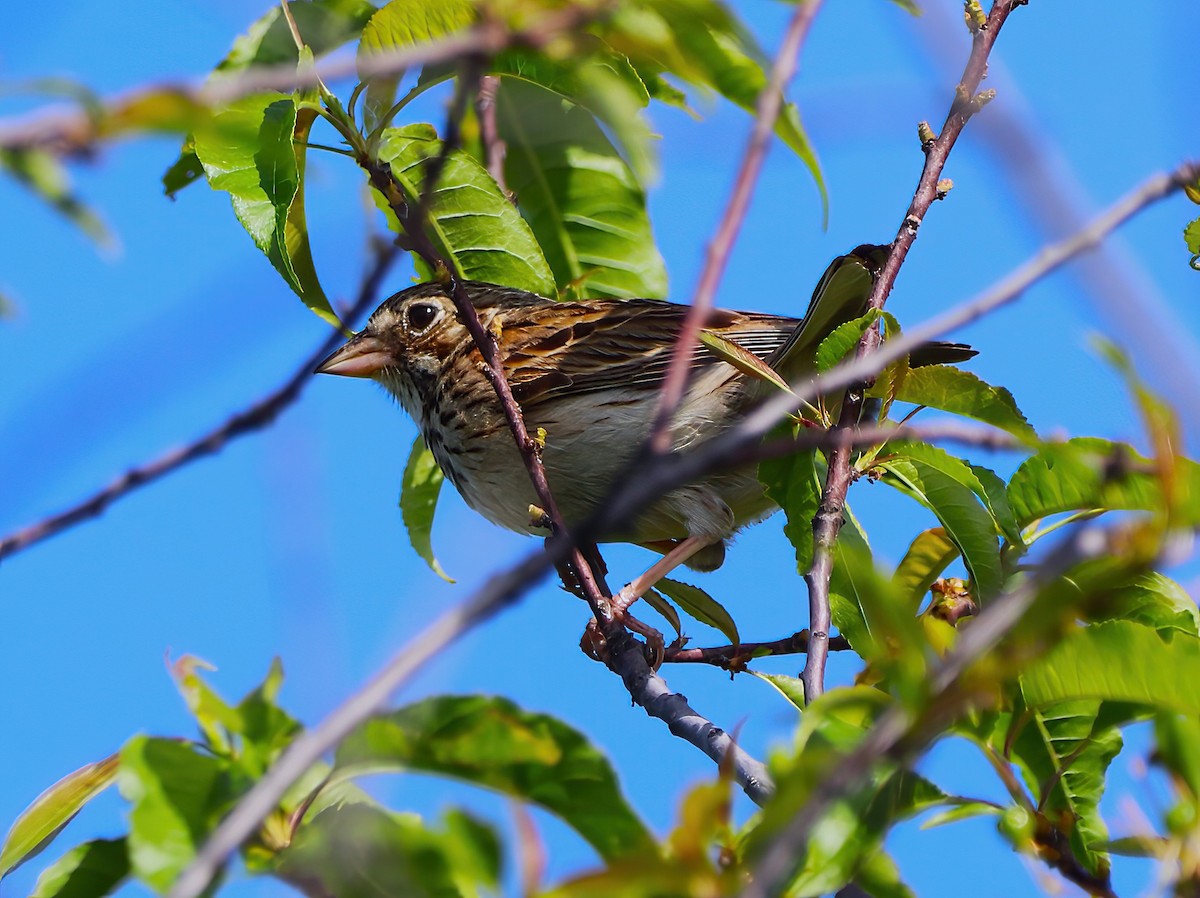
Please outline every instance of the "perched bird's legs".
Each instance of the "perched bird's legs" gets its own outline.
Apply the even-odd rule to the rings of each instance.
[[[684,564],[700,551],[713,544],[713,539],[690,535],[671,548],[665,555],[638,577],[625,586],[617,595],[613,596],[613,610],[618,614],[624,614],[627,609],[661,580],[678,567]]]

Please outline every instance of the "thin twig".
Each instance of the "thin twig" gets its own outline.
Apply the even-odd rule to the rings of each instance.
[[[783,102],[784,90],[795,71],[800,50],[822,0],[806,0],[798,4],[790,21],[767,84],[757,99],[755,120],[729,200],[715,235],[707,248],[705,263],[693,299],[675,342],[671,362],[663,381],[658,407],[649,440],[650,451],[661,454],[669,452],[672,446],[671,420],[683,398],[692,353],[703,325],[713,306],[715,294],[747,212]]]
[[[1195,428],[1200,428],[1200,348],[1180,313],[1164,299],[1146,270],[1119,239],[1093,258],[1089,265],[1076,267],[1070,274],[1125,346],[1164,384],[1169,384],[1173,404]],[[1004,96],[1004,104],[996,104],[972,126],[978,144],[990,153],[990,169],[1005,176],[1015,197],[1040,232],[1040,240],[1054,240],[1080,229],[1096,206],[1088,186],[1066,155],[1053,127],[1041,127],[1032,121],[1018,83],[997,60],[989,61],[988,82]],[[925,42],[929,58],[943,71],[951,64],[945,53],[951,29],[962,25],[957,11],[951,16],[929,15],[920,20],[927,26],[913,29]]]
[[[925,164],[912,200],[893,243],[888,257],[873,287],[869,303],[870,308],[882,309],[891,291],[904,260],[930,207],[939,197],[938,184],[949,155],[968,120],[988,102],[991,96],[978,94],[979,87],[987,72],[988,58],[1001,29],[1010,13],[1021,4],[1020,0],[995,0],[984,25],[975,31],[969,57],[942,128],[933,141],[925,147]]]
[[[805,629],[782,639],[771,641],[703,648],[682,648],[666,650],[664,659],[665,663],[706,663],[728,670],[745,670],[747,662],[759,657],[807,653],[809,642],[809,631]],[[829,639],[829,650],[834,651],[843,651],[852,649],[847,639],[840,636]]]
[[[111,483],[65,510],[0,539],[0,560],[10,556],[82,522],[99,516],[114,502],[134,491],[200,458],[220,451],[229,441],[267,427],[281,412],[295,401],[311,379],[312,370],[345,336],[336,329],[323,339],[316,350],[300,364],[282,386],[232,416],[223,424],[184,446],[172,450],[151,461],[128,470]],[[380,284],[399,252],[393,243],[380,240],[376,242],[375,258],[362,283],[355,301],[343,318],[346,324],[354,322],[376,301]]]
[[[971,51],[941,132],[925,148],[925,164],[912,200],[880,273],[875,279],[869,301],[870,309],[882,308],[927,211],[939,195],[938,184],[948,156],[967,121],[987,100],[976,92],[986,72],[988,56],[1009,13],[1015,5],[1012,0],[995,0],[986,22],[975,30]],[[806,576],[812,642],[801,677],[804,683],[806,700],[811,702],[823,694],[827,652],[826,642],[831,621],[829,593],[829,582],[833,561],[833,548],[842,525],[845,502],[851,479],[849,446],[836,446],[827,458],[827,474],[817,513],[813,520],[813,562]],[[839,429],[857,425],[863,407],[863,395],[857,385],[852,385],[843,398],[838,425]],[[859,342],[856,357],[862,359],[879,347],[879,330],[876,326],[868,329]]]
[[[355,76],[365,80],[395,74],[414,67],[444,62],[474,55],[489,56],[511,47],[540,48],[550,41],[567,35],[608,12],[604,6],[572,6],[545,16],[525,29],[510,31],[499,21],[484,20],[469,29],[429,42],[359,58],[353,53],[332,54],[312,66],[298,67],[294,64],[259,66],[228,75],[217,74],[201,82],[166,82],[153,87],[138,89],[85,108],[53,107],[36,111],[30,115],[0,120],[0,147],[35,147],[63,154],[83,153],[114,131],[114,120],[119,131],[121,117],[149,102],[167,96],[200,109],[216,108],[252,94],[270,91],[288,91]]]
[[[497,92],[500,86],[500,77],[493,75],[486,75],[481,79],[475,105],[480,129],[480,137],[485,167],[503,193],[512,200],[512,196],[506,185],[504,169],[507,149],[506,143],[500,137],[497,123],[496,104]]]

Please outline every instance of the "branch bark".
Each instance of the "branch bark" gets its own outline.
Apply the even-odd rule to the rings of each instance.
[[[948,156],[970,117],[990,99],[976,92],[986,72],[988,56],[1009,13],[1019,4],[1014,0],[995,0],[985,23],[975,28],[971,52],[941,132],[925,147],[925,163],[914,195],[883,267],[873,285],[868,308],[882,309],[919,227],[932,203],[941,196],[938,186]],[[812,641],[802,676],[807,701],[813,701],[824,692],[828,634],[831,624],[829,584],[833,561],[833,548],[843,523],[843,512],[851,478],[849,447],[836,446],[827,458],[828,471],[817,514],[813,521],[814,546],[812,566],[806,576]],[[857,425],[863,406],[861,391],[855,386],[845,393],[838,423],[839,429]],[[855,353],[860,360],[876,349],[881,341],[877,325],[864,334]]]

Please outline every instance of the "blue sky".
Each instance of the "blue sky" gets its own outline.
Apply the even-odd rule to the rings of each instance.
[[[492,527],[447,494],[433,541],[456,586],[437,580],[409,550],[394,499],[414,428],[381,392],[364,383],[322,378],[273,427],[122,501],[103,516],[0,564],[0,770],[0,827],[60,775],[116,749],[133,733],[187,734],[190,723],[167,675],[163,656],[195,653],[218,666],[213,683],[231,697],[252,688],[277,654],[287,670],[284,705],[314,723],[418,628],[532,543]],[[118,236],[120,249],[103,252],[10,182],[0,180],[0,290],[17,301],[17,316],[0,323],[0,533],[57,510],[129,468],[204,431],[281,382],[324,334],[233,220],[227,198],[197,185],[170,203],[157,182],[176,149],[174,140],[135,140],[107,149],[72,175]],[[921,167],[915,122],[942,120],[965,49],[960,4],[929,1],[919,21],[880,0],[827,3],[816,22],[792,90],[822,161],[832,200],[829,228],[823,232],[817,194],[800,163],[776,146],[717,300],[729,307],[798,314],[829,258],[861,242],[887,242],[894,235]],[[1035,2],[1013,14],[992,60],[998,107],[1020,117],[1079,181],[1093,209],[1200,149],[1195,106],[1197,8],[1128,4],[1086,14],[1071,4]],[[981,350],[971,370],[1011,389],[1038,430],[1139,439],[1139,427],[1117,380],[1088,347],[1089,333],[1114,338],[1167,394],[1194,408],[1197,388],[1171,354],[1195,360],[1197,273],[1188,269],[1180,229],[1197,211],[1180,197],[1144,213],[1100,253],[1126,260],[1161,303],[1151,339],[1130,346],[1132,305],[1105,312],[1069,271],[1046,280],[1017,305],[957,335]],[[619,681],[577,651],[586,609],[550,583],[430,667],[401,699],[437,692],[496,692],[583,728],[615,761],[632,802],[659,832],[669,825],[685,786],[713,772],[707,759],[631,707]],[[160,78],[202,76],[264,5],[238,1],[133,0],[120,6],[64,1],[51,19],[34,4],[9,10],[0,44],[0,83],[60,73],[107,94]],[[945,172],[957,186],[928,216],[888,307],[912,324],[978,291],[1035,251],[1044,237],[996,152],[973,122]],[[690,298],[708,238],[721,212],[751,120],[722,104],[700,102],[704,120],[655,109],[663,173],[650,199],[675,301]],[[890,841],[907,881],[923,895],[1010,895],[1037,889],[1037,881],[983,820],[922,833],[908,823]],[[805,594],[776,518],[740,536],[722,571],[696,580],[733,610],[747,639],[782,637],[805,624]],[[331,296],[352,296],[363,259],[364,211],[357,174],[339,157],[311,158],[308,200],[318,266]],[[759,755],[788,738],[794,715],[764,684],[711,669],[667,669],[668,682]],[[882,560],[894,562],[929,517],[882,486],[862,484],[850,496]],[[429,811],[463,799],[506,826],[510,813],[502,801],[425,777],[376,782],[395,805]],[[1003,789],[968,750],[943,743],[921,768],[948,788],[1000,799]],[[1118,759],[1105,810],[1118,829],[1130,801],[1151,807],[1130,751]],[[590,850],[554,821],[538,816],[554,850],[552,877],[593,862]],[[120,830],[120,803],[111,795],[83,814],[62,845]],[[773,49],[790,7],[755,0],[737,6]],[[639,571],[646,553],[618,547],[607,554],[614,582]],[[1117,891],[1145,888],[1150,869],[1124,861]],[[39,861],[7,880],[0,895],[25,894]],[[285,895],[282,885],[243,882],[230,895]],[[1014,462],[977,452],[974,460],[1008,473]],[[854,665],[836,658],[831,675],[846,682]],[[412,271],[398,267],[388,285],[406,287]],[[28,109],[26,100],[5,97],[0,112]],[[696,625],[697,645],[720,640]],[[781,660],[769,669],[795,673],[796,661]],[[1190,587],[1195,564],[1176,573]]]

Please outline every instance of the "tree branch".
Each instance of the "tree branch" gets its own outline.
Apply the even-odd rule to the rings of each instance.
[[[296,781],[359,724],[384,707],[393,693],[454,642],[513,602],[548,572],[553,553],[538,551],[490,579],[461,605],[441,615],[423,631],[407,642],[373,678],[336,708],[324,720],[292,742],[262,778],[240,800],[215,829],[170,890],[168,898],[196,898],[203,893],[227,858],[248,839]]]
[[[735,181],[734,187],[716,233],[707,248],[705,262],[693,299],[676,340],[670,365],[664,378],[654,423],[650,431],[649,446],[652,452],[663,454],[670,451],[672,444],[671,420],[684,396],[691,353],[713,305],[716,291],[745,218],[783,101],[785,87],[795,72],[800,50],[822,0],[805,0],[798,4],[789,24],[766,86],[757,99],[755,121]]]
[[[747,669],[746,663],[755,658],[768,656],[807,653],[811,634],[806,628],[780,640],[705,648],[693,648],[667,649],[664,659],[665,663],[703,663],[715,665],[726,670],[743,671]],[[829,648],[833,651],[852,650],[848,640],[841,636],[829,639]]]
[[[200,458],[220,451],[229,441],[269,426],[281,412],[296,400],[310,380],[313,368],[345,338],[336,328],[321,342],[316,350],[299,365],[281,387],[233,415],[223,424],[190,443],[170,451],[151,461],[131,469],[106,486],[62,512],[35,523],[0,539],[0,561],[71,527],[100,515],[114,502],[134,491]],[[348,323],[355,321],[376,302],[379,287],[399,251],[394,244],[377,239],[374,251],[375,258],[364,278],[355,301],[343,318]]]
[[[591,8],[574,6],[549,14],[525,28],[511,32],[499,21],[485,20],[470,28],[433,41],[357,59],[354,53],[333,54],[308,67],[289,64],[258,66],[229,75],[217,74],[201,82],[167,82],[119,95],[109,100],[82,108],[53,107],[37,111],[31,115],[0,120],[0,147],[37,148],[61,154],[85,154],[95,143],[131,127],[121,118],[135,113],[149,102],[168,96],[185,108],[189,106],[196,112],[222,106],[252,94],[270,91],[288,91],[350,77],[366,79],[396,74],[417,66],[440,63],[475,55],[491,55],[516,45],[537,49],[552,40],[572,33],[580,26],[605,14],[603,4]]]
[[[868,308],[882,309],[920,225],[930,206],[941,195],[938,186],[948,156],[967,121],[988,100],[976,92],[986,72],[988,56],[1008,15],[1017,4],[1014,0],[995,0],[985,23],[975,27],[972,49],[941,132],[932,142],[924,146],[925,164],[912,200],[882,269],[874,282]],[[806,576],[812,642],[802,675],[806,699],[811,702],[823,694],[828,634],[831,624],[829,584],[833,561],[833,548],[841,528],[846,497],[851,481],[849,446],[836,446],[827,458],[828,470],[817,513],[813,520],[813,562]],[[839,429],[857,425],[863,407],[863,396],[858,386],[852,386],[844,396],[838,423]],[[881,337],[877,326],[868,329],[859,342],[856,354],[861,360],[878,347]]]

